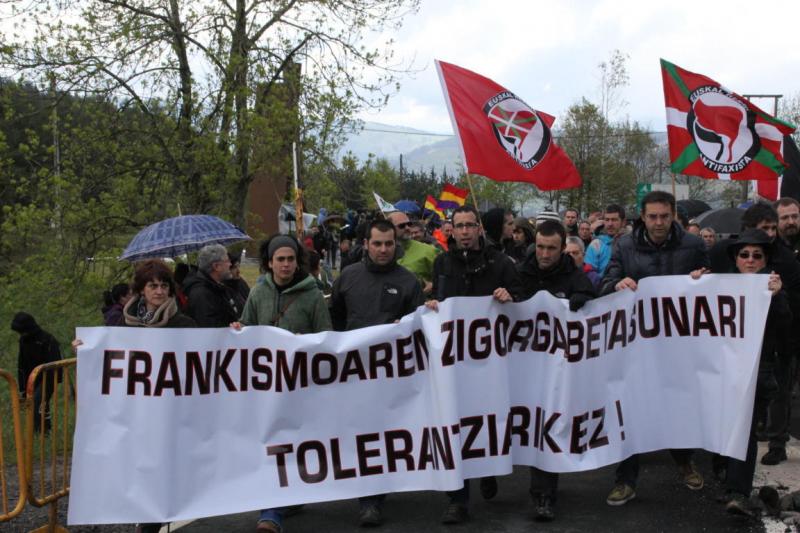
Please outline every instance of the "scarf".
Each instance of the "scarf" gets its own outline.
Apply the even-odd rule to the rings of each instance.
[[[138,298],[130,300],[126,305],[123,311],[126,325],[130,326],[145,327],[164,327],[167,323],[177,312],[177,306],[175,298],[171,297],[163,304],[154,311],[148,311],[143,297],[139,296]]]

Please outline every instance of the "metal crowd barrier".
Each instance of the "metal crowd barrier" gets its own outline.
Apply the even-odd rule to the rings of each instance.
[[[74,379],[77,359],[73,358],[37,366],[29,377],[26,389],[25,409],[26,413],[24,466],[28,501],[32,506],[41,507],[48,506],[48,524],[35,530],[30,533],[59,533],[68,531],[58,524],[58,501],[69,493],[69,478],[71,451],[70,447],[74,430],[76,412]]]
[[[17,382],[11,374],[4,370],[0,369],[0,385],[4,386],[3,382],[9,387],[10,406],[0,406],[3,416],[0,416],[0,523],[11,520],[22,512],[27,498],[27,487],[24,474],[24,456],[23,435],[20,412],[20,401]],[[9,494],[9,480],[7,476],[12,470],[5,456],[6,447],[12,448],[4,440],[3,436],[9,421],[13,430],[13,448],[16,453],[16,468],[19,488],[16,495],[16,500],[12,508],[11,502],[14,495]],[[10,407],[10,417],[6,416],[6,410]]]

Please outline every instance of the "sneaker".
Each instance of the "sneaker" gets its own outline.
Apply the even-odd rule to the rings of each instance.
[[[731,498],[726,505],[726,512],[737,515],[746,516],[753,516],[753,511],[746,497],[740,494],[733,494]]]
[[[465,505],[457,503],[450,503],[444,513],[441,519],[441,523],[449,525],[459,524],[465,522],[468,518],[468,511]]]
[[[383,519],[381,509],[376,505],[369,505],[362,508],[359,513],[359,525],[362,527],[376,527],[382,524]]]
[[[688,464],[678,466],[679,473],[685,486],[691,490],[699,490],[703,488],[704,484],[704,480],[701,474],[697,470],[693,463],[689,462]]]
[[[534,516],[537,521],[546,521],[548,522],[554,520],[555,516],[553,498],[547,495],[540,495],[537,500],[536,503]]]
[[[492,476],[493,477],[480,478],[480,492],[482,496],[485,500],[490,500],[495,497],[498,491],[498,484],[496,478]]]
[[[260,520],[257,524],[256,531],[259,533],[281,533],[282,527],[270,520]]]
[[[617,483],[608,496],[606,501],[608,505],[615,506],[620,506],[625,504],[636,497],[635,489],[631,486],[625,483]]]
[[[782,462],[787,460],[787,456],[786,452],[784,448],[770,448],[761,459],[761,464],[766,465],[776,465]]]

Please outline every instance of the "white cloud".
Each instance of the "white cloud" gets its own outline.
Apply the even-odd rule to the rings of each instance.
[[[657,130],[664,129],[663,97],[659,61],[662,57],[685,68],[713,78],[738,93],[795,94],[800,88],[800,52],[791,22],[800,19],[800,3],[796,0],[763,0],[756,6],[741,0],[706,2],[679,0],[643,2],[639,0],[512,1],[501,3],[478,0],[455,3],[424,0],[418,15],[408,19],[396,38],[398,55],[415,58],[426,69],[411,80],[402,80],[400,95],[382,112],[368,119],[432,130],[429,125],[450,124],[433,64],[436,57],[480,73],[507,87],[534,107],[559,115],[582,97],[596,100],[598,83],[597,66],[616,48],[628,54],[629,85],[622,94],[629,103],[624,114]]]

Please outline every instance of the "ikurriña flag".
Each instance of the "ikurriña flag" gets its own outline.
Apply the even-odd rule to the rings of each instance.
[[[459,207],[464,205],[469,194],[468,190],[462,189],[449,184],[445,184],[440,194],[438,205],[440,209],[456,209]]]
[[[436,64],[445,98],[449,109],[455,132],[459,140],[467,172],[481,175],[496,181],[512,181],[532,183],[542,190],[553,190],[579,187],[582,182],[579,173],[567,155],[554,141],[551,131],[554,117],[532,108],[511,92],[489,79],[466,69],[437,60]]]
[[[795,127],[766,113],[746,99],[722,86],[717,82],[705,76],[687,71],[662,59],[661,64],[667,119],[668,140],[672,172],[712,179],[757,180],[775,179],[783,173],[786,166],[782,148],[784,136],[792,133]]]

